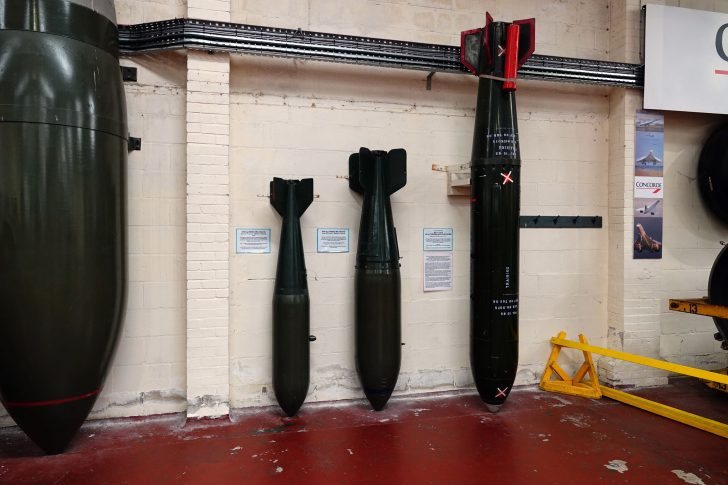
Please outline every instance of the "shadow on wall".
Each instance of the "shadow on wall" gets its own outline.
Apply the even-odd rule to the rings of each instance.
[[[354,98],[359,101],[369,99],[380,103],[437,105],[446,104],[453,108],[465,108],[474,110],[478,79],[470,75],[437,73],[433,76],[431,92],[426,89],[427,72],[421,71],[339,64],[325,62],[243,56],[231,56],[231,93],[264,92],[268,95],[322,96],[328,99],[339,99],[348,100]]]
[[[186,78],[187,74],[186,65],[187,57],[185,53],[181,51],[172,51],[168,52],[160,52],[152,54],[144,54],[125,57],[121,57],[120,62],[121,66],[135,64],[144,70],[144,76],[150,76],[151,84],[169,84],[182,87],[186,86],[187,79]],[[162,83],[157,81],[162,79]]]
[[[717,115],[690,113],[667,112],[665,118],[665,189],[666,193],[665,212],[665,230],[666,250],[676,259],[687,267],[696,267],[695,256],[687,250],[714,249],[716,257],[720,247],[720,241],[727,238],[728,226],[718,219],[710,210],[700,196],[697,180],[697,167],[702,148],[709,135],[720,125],[723,118]],[[712,259],[708,258],[700,265],[709,268],[712,264]],[[672,243],[668,242],[672,235],[679,236],[678,240]]]

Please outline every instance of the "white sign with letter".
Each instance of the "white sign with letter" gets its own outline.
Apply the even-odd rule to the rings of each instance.
[[[645,73],[644,108],[649,109],[728,114],[728,14],[651,4],[646,6],[645,41]]]

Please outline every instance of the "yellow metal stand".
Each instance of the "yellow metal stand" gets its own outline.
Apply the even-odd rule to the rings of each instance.
[[[598,381],[598,375],[592,358],[589,352],[583,351],[584,361],[572,379],[557,362],[562,345],[554,344],[545,369],[540,385],[543,390],[590,398],[600,398],[602,395]],[[585,336],[579,334],[579,339],[581,343],[588,344]],[[566,333],[562,331],[558,335],[557,339],[564,339]],[[555,374],[562,379],[560,381],[550,379]],[[584,382],[583,380],[588,372],[591,380]]]
[[[721,383],[703,379],[700,379],[702,383],[711,388],[728,394],[728,385]],[[721,370],[715,372],[721,374],[728,375],[728,368]]]
[[[693,314],[722,318],[728,319],[728,307],[711,304],[707,298],[702,298],[698,299],[669,299],[669,306],[670,310]],[[722,392],[728,393],[728,384],[717,382],[706,379],[700,379],[707,386]],[[722,374],[728,374],[728,369],[724,369],[716,372]]]
[[[700,315],[724,318],[728,319],[728,307],[711,304],[707,298],[702,298],[698,299],[669,299],[669,309],[675,311]]]
[[[579,336],[579,342],[565,340],[566,333],[562,331],[555,337],[550,340],[553,346],[540,386],[543,390],[599,399],[602,395],[610,398],[723,437],[728,439],[728,425],[611,388],[598,384],[598,376],[591,354],[593,353],[655,368],[694,377],[711,382],[718,386],[728,386],[728,374],[712,372],[641,356],[590,345],[583,335]],[[562,348],[571,348],[583,351],[584,362],[572,379],[556,362]],[[551,381],[554,373],[560,377],[562,381]],[[583,382],[586,372],[590,374],[591,380]]]
[[[652,401],[624,392],[611,388],[605,386],[601,386],[603,395],[607,397],[639,408],[653,413],[723,437],[728,439],[728,425],[672,407]]]

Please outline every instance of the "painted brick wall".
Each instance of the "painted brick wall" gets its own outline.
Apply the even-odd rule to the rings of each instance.
[[[109,378],[93,412],[92,417],[100,417],[175,412],[183,409],[186,385],[185,328],[185,193],[185,71],[184,56],[170,53],[152,61],[142,59],[124,60],[122,64],[137,66],[139,83],[126,85],[126,91],[130,134],[142,138],[142,151],[130,153],[128,163],[128,213],[129,269],[128,300],[123,333]]]
[[[277,254],[280,220],[265,197],[271,177],[315,177],[315,192],[321,194],[302,219],[312,305],[312,331],[319,339],[312,344],[311,401],[360,397],[353,352],[353,272],[361,202],[349,189],[346,180],[348,155],[360,146],[388,149],[401,146],[408,150],[408,185],[392,198],[402,257],[403,301],[403,362],[397,393],[411,393],[471,386],[468,356],[469,268],[469,201],[446,196],[444,175],[432,172],[431,165],[461,163],[470,157],[477,80],[463,76],[435,75],[432,92],[424,89],[426,74],[310,62],[234,57],[231,75],[231,227],[272,227],[273,250],[270,255],[234,255],[231,264],[231,407],[274,403],[271,386],[271,301]],[[607,214],[608,90],[522,82],[519,92],[519,116],[523,160],[523,214]],[[606,336],[607,232],[603,230],[559,231],[521,231],[521,354],[518,384],[536,383],[549,351],[548,338],[564,328],[571,333],[584,332],[595,342],[602,344]],[[343,2],[335,5],[311,1],[306,9],[297,1],[275,6],[247,0],[244,11],[233,9],[233,21],[456,44],[455,32],[483,24],[483,5],[446,2],[394,3]],[[606,36],[609,13],[606,4],[587,7],[571,1],[552,6],[535,2],[511,8],[497,6],[491,9],[498,18],[527,17],[529,8],[546,21],[543,52],[577,56],[582,46],[571,37],[553,38],[550,52],[548,30],[557,8],[569,9],[565,23],[588,17]],[[455,228],[454,289],[450,292],[425,294],[422,290],[422,230],[425,226]],[[351,227],[352,253],[344,255],[315,254],[315,227]],[[432,24],[415,21],[432,16],[441,22]],[[606,58],[594,48],[583,56]]]
[[[178,18],[185,17],[187,13],[187,0],[114,0],[117,13],[117,18],[120,24],[132,24],[165,20],[172,18]]]
[[[142,138],[142,151],[129,153],[128,165],[129,274],[128,301],[123,333],[106,385],[91,415],[96,418],[177,412],[185,410],[186,384],[186,339],[185,248],[186,148],[185,126],[186,114],[186,56],[182,52],[121,59],[121,65],[138,67],[138,82],[125,84],[130,135]],[[156,1],[116,0],[118,22],[122,24],[145,22],[184,16],[186,5],[184,0],[160,0]]]
[[[237,22],[358,35],[458,45],[461,31],[482,26],[486,9],[497,19],[514,19],[536,17],[538,24],[538,52],[544,54],[600,59],[606,59],[609,47],[609,1],[605,0],[561,0],[545,2],[534,0],[517,1],[507,0],[399,0],[377,1],[345,0],[283,0],[272,3],[266,0],[231,0],[233,21]]]
[[[228,156],[229,134],[229,56],[225,54],[210,55],[206,53],[190,52],[188,56],[187,139],[187,334],[188,414],[197,415],[226,414],[228,397],[228,337],[229,193]]]
[[[702,205],[694,179],[700,150],[717,117],[693,114],[667,113],[665,120],[665,204],[662,260],[638,261],[632,259],[633,230],[634,132],[634,112],[642,106],[642,93],[634,91],[616,91],[611,95],[609,178],[610,189],[609,306],[608,342],[611,348],[711,369],[726,367],[728,356],[712,338],[714,328],[711,319],[692,317],[668,311],[667,299],[706,295],[709,270],[719,249],[719,241],[725,230]],[[693,1],[641,2],[637,0],[612,2],[610,59],[617,61],[639,62],[639,19],[641,4],[654,3],[708,10],[728,11],[728,0]],[[599,363],[603,378],[612,383],[634,385],[654,385],[666,382],[666,372],[608,359],[601,359]]]

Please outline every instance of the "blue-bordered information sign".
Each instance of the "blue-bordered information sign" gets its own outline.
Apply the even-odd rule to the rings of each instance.
[[[236,228],[236,254],[265,254],[271,252],[271,229],[267,228]]]
[[[453,251],[453,228],[423,228],[423,251]]]
[[[317,253],[348,253],[350,250],[350,232],[349,228],[317,228]]]

